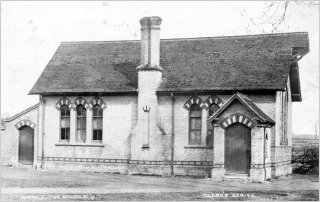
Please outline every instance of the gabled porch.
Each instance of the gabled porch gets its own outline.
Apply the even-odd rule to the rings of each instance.
[[[270,143],[271,127],[276,123],[251,100],[245,95],[240,93],[236,93],[214,114],[209,119],[214,126],[214,144],[213,148],[214,155],[213,160],[212,179],[221,180],[231,178],[236,178],[240,176],[251,181],[264,181],[269,178],[271,178],[270,155]]]

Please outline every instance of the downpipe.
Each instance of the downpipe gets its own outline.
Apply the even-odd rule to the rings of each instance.
[[[45,131],[44,133],[45,125],[45,121],[44,123],[45,117],[44,118],[45,114],[45,102],[46,104],[45,100],[42,95],[40,97],[40,101],[43,106],[42,109],[42,117],[41,115],[42,123],[42,132],[41,130],[42,134],[41,133],[42,137],[42,144],[41,142],[42,146],[41,159],[41,169],[44,169],[44,141]]]
[[[171,93],[171,98],[172,102],[170,103],[172,103],[171,108],[172,106],[172,112],[171,117],[172,121],[171,136],[171,175],[173,178],[174,174],[174,135],[175,137],[174,129],[175,125],[174,118],[174,113],[175,101],[175,97],[173,93]]]
[[[265,166],[266,159],[265,161],[266,157],[266,143],[267,135],[266,128],[268,127],[264,127],[264,131],[263,142],[263,149],[264,147],[263,152],[263,162],[264,176],[265,179],[264,180],[268,179],[266,177],[266,164]]]

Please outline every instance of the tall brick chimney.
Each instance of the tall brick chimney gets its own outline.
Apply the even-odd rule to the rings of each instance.
[[[160,25],[162,21],[161,17],[156,16],[153,16],[149,17],[145,17],[140,20],[141,28],[141,66],[138,67],[138,69],[149,68],[155,69],[161,71],[162,71],[162,69],[159,65],[160,57]]]
[[[140,20],[141,28],[141,64],[137,67],[138,75],[138,119],[137,124],[133,131],[132,130],[133,140],[136,142],[135,145],[141,145],[136,150],[152,149],[152,145],[157,144],[156,141],[155,136],[162,134],[157,125],[158,111],[158,101],[156,91],[162,79],[162,69],[159,64],[160,60],[160,25],[162,21],[161,17],[153,16],[150,17],[145,17]]]

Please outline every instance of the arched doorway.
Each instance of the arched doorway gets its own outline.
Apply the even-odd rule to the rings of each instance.
[[[249,174],[251,157],[251,129],[244,125],[240,123],[236,123],[231,125],[225,129],[225,169],[227,174],[233,174],[231,173],[240,174]]]
[[[28,126],[24,126],[19,129],[19,163],[22,164],[31,165],[33,164],[34,156],[34,129]]]

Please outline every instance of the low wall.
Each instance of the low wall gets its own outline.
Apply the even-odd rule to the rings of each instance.
[[[38,162],[43,165],[38,167],[47,170],[72,171],[104,172],[111,173],[146,175],[171,176],[173,166],[173,174],[176,176],[188,176],[207,177],[211,177],[212,162],[206,161],[173,161],[173,165],[171,161],[151,161],[139,160],[117,159],[84,158],[53,157],[46,157],[42,159],[38,156]]]

